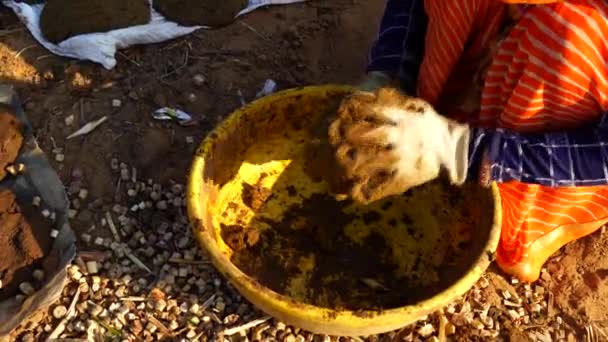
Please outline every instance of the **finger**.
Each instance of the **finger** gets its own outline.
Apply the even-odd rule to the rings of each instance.
[[[343,122],[342,120],[338,118],[331,123],[328,130],[328,139],[330,143],[332,146],[336,146],[342,143],[343,141]]]
[[[339,161],[344,163],[347,175],[352,178],[367,179],[383,170],[387,170],[391,171],[396,169],[398,158],[395,154],[389,151],[379,151],[375,149],[365,148],[359,148],[354,150],[354,157],[348,160],[344,159]]]
[[[352,126],[347,129],[344,136],[346,143],[356,146],[372,146],[384,148],[391,146],[391,142],[388,140],[389,136],[386,127],[379,127],[370,123],[364,122]]]

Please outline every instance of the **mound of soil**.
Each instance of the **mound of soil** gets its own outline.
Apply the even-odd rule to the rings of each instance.
[[[71,37],[81,34],[110,31],[116,29],[149,23],[151,14],[149,2],[145,0],[48,0],[41,14],[40,24],[43,35],[51,42],[58,43]]]
[[[233,22],[236,15],[247,6],[249,0],[154,0],[153,5],[156,10],[168,19],[185,26],[191,26],[200,25],[214,27],[224,26]]]
[[[12,164],[15,160],[19,152],[23,142],[23,136],[21,132],[22,128],[20,124],[10,109],[4,106],[0,106],[0,181],[7,175],[6,167]]]
[[[51,228],[51,222],[43,217],[37,208],[19,203],[13,193],[4,189],[0,194],[0,278],[2,285],[0,292],[0,300],[7,299],[19,293],[19,283],[32,281],[32,272],[38,268],[42,269],[44,257],[49,254],[52,244],[52,240],[49,235]]]

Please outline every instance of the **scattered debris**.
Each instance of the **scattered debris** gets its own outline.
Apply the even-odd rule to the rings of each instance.
[[[90,133],[107,120],[107,116],[104,116],[99,119],[95,121],[90,122],[81,127],[81,128],[67,137],[68,140],[72,139],[76,137],[86,135]]]
[[[275,81],[271,79],[267,79],[264,84],[261,90],[256,94],[256,98],[259,98],[270,95],[274,93],[277,85]]]
[[[179,109],[170,108],[168,107],[164,107],[153,112],[152,117],[156,120],[166,121],[170,120],[174,120],[181,124],[185,124],[192,120],[192,116],[189,114]]]

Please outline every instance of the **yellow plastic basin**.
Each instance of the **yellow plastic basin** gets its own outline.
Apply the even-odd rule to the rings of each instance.
[[[444,277],[442,273],[453,274],[438,289],[423,295],[418,294],[415,301],[403,302],[414,282],[403,282],[403,288],[393,283],[388,287],[373,279],[360,279],[361,283],[340,279],[344,274],[339,268],[332,274],[325,272],[315,288],[310,286],[314,272],[332,263],[301,251],[292,245],[269,245],[258,251],[267,261],[290,262],[294,265],[288,275],[283,268],[261,264],[254,256],[233,262],[239,249],[226,233],[229,226],[255,231],[253,245],[275,229],[299,234],[309,223],[305,217],[290,221],[291,228],[280,228],[273,224],[296,212],[297,206],[316,205],[317,210],[331,210],[319,205],[317,198],[327,198],[329,186],[324,181],[314,180],[305,171],[311,161],[304,156],[313,137],[311,128],[330,112],[338,99],[352,91],[352,87],[328,85],[287,90],[258,100],[235,112],[203,141],[196,153],[190,173],[188,188],[188,210],[194,233],[215,266],[245,298],[267,313],[289,324],[317,333],[344,336],[363,336],[391,331],[405,326],[446,305],[469,290],[488,267],[498,242],[500,230],[500,199],[496,186],[485,189],[472,184],[459,188],[447,187],[438,182],[414,191],[408,196],[398,196],[363,207],[347,202],[340,202],[338,211],[356,218],[342,228],[341,236],[348,238],[355,252],[366,244],[370,235],[379,236],[386,251],[379,251],[378,258],[388,258],[396,266],[390,271],[403,276],[410,272],[423,281]],[[432,267],[444,259],[449,248],[467,249],[466,259],[448,260],[441,273]],[[258,205],[251,205],[244,190],[252,188],[265,189],[268,193]],[[369,291],[380,291],[382,297],[397,294],[400,300],[377,307]],[[280,286],[242,271],[255,267],[263,269],[267,277],[281,279]],[[415,217],[416,228],[407,227],[398,220],[405,216]],[[362,302],[340,302],[344,293]],[[333,238],[329,235],[329,248],[336,248],[340,240]],[[353,286],[337,293],[333,287],[337,284]],[[449,221],[449,212],[459,213],[461,219]],[[463,245],[458,244],[466,238],[468,242]],[[240,243],[248,243],[246,237]],[[454,196],[460,200],[449,200]]]

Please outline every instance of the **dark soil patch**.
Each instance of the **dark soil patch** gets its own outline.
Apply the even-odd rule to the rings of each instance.
[[[168,19],[185,26],[191,26],[200,25],[214,27],[224,26],[234,21],[236,15],[247,6],[248,0],[154,0],[153,5],[155,9]]]
[[[43,35],[51,42],[58,43],[71,37],[81,34],[110,31],[116,29],[149,23],[151,14],[149,2],[144,0],[48,0],[41,14],[40,24]]]

